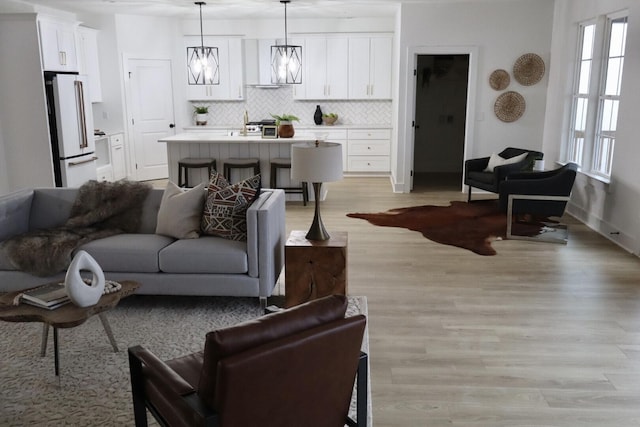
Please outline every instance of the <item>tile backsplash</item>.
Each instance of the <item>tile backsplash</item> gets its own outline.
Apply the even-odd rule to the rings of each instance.
[[[268,89],[251,87],[245,87],[245,102],[231,101],[199,102],[191,102],[195,105],[209,105],[208,125],[225,125],[236,124],[241,125],[243,115],[246,109],[250,121],[257,121],[271,118],[271,114],[293,114],[300,118],[300,125],[314,125],[313,117],[317,104],[324,113],[336,113],[339,117],[338,124],[391,124],[391,100],[377,100],[373,101],[363,100],[327,100],[301,101],[293,99],[291,86]]]

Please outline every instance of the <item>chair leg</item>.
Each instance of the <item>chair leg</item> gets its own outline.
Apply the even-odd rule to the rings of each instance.
[[[148,424],[144,394],[144,387],[142,379],[142,362],[136,357],[134,353],[137,347],[133,347],[128,349],[129,360],[133,402],[134,412],[134,421],[136,427],[144,427],[148,426]]]
[[[468,198],[467,202],[468,204],[471,200],[471,190],[472,192],[471,188],[473,187],[469,186],[468,187]]]
[[[367,423],[368,390],[368,356],[366,353],[362,352],[359,359],[357,379],[357,420],[358,426],[366,427]]]
[[[367,427],[368,389],[368,355],[362,351],[360,354],[357,371],[356,382],[357,389],[356,400],[356,421],[347,416],[346,424],[350,427]]]

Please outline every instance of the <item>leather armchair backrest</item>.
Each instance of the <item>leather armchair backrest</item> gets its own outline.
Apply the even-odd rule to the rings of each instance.
[[[232,355],[263,345],[344,317],[347,306],[347,300],[345,296],[339,295],[332,295],[291,308],[285,311],[269,315],[228,328],[209,332],[206,337],[202,370],[198,387],[198,392],[201,398],[211,407],[215,407],[218,366],[221,360]]]
[[[255,425],[288,426],[302,425],[311,427],[344,425],[348,412],[366,320],[363,314],[333,321],[231,356],[220,361],[217,393],[215,408],[219,415],[222,426],[242,426]]]

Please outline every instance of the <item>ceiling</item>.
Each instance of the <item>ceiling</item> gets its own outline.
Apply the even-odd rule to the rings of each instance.
[[[158,16],[174,16],[182,18],[198,18],[198,7],[192,0],[8,0],[26,7],[43,6],[74,13],[135,14]],[[456,2],[461,0],[291,0],[287,7],[287,16],[291,18],[342,18],[365,17],[392,17],[399,3],[431,3]],[[284,14],[284,6],[280,4],[279,0],[208,0],[202,10],[204,19],[237,19],[282,18]]]

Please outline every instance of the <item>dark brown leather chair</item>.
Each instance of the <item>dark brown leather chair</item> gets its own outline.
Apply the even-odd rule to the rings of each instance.
[[[164,362],[149,351],[139,346],[129,348],[129,356],[135,420],[135,426],[147,426],[146,408],[162,426],[316,426],[365,426],[367,417],[367,355],[360,351],[367,318],[362,315],[344,318],[348,302],[345,296],[332,295],[228,328],[208,332],[203,351]],[[357,421],[348,417],[354,384],[357,377]]]

